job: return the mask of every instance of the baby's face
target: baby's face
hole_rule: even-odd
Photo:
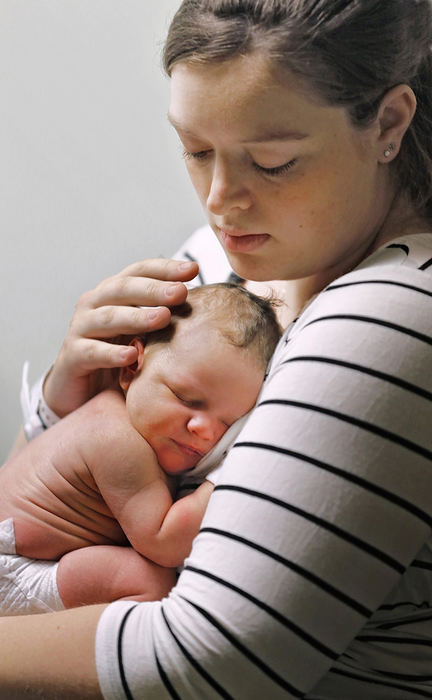
[[[204,454],[210,450],[233,423],[253,407],[263,380],[264,371],[250,352],[232,346],[217,333],[201,321],[192,323],[180,324],[172,341],[166,344],[150,344],[145,349],[144,364],[140,374],[133,380],[127,393],[126,402],[130,420],[134,426],[155,451],[160,466],[168,473],[174,474],[194,467]]]

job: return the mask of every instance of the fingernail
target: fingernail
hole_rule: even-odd
[[[160,311],[161,310],[157,309],[150,312],[148,317],[150,321],[156,320],[160,315]]]
[[[183,263],[179,263],[178,268],[181,271],[185,271],[190,269],[192,263],[190,262],[181,262]]]
[[[175,295],[179,290],[181,286],[182,285],[176,284],[168,286],[165,290],[165,294],[167,297],[171,297]]]

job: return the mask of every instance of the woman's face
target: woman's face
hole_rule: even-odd
[[[296,279],[316,275],[335,276],[356,264],[364,255],[374,240],[387,213],[391,199],[387,168],[377,161],[383,149],[378,143],[379,128],[376,123],[363,130],[352,127],[345,109],[326,105],[300,91],[291,77],[284,74],[283,81],[272,75],[267,60],[262,55],[253,54],[215,65],[176,64],[172,76],[172,98],[169,116],[183,143],[187,168],[210,224],[225,250],[233,269],[242,277],[255,280],[278,279]]]

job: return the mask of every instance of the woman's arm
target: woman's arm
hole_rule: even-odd
[[[106,605],[97,605],[58,613],[20,617],[0,618],[0,697],[4,700],[12,700],[44,698],[44,700],[96,700],[102,697],[99,687],[94,656],[94,644],[96,628],[101,615]]]

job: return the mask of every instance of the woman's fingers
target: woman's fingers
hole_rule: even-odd
[[[148,308],[125,306],[104,306],[88,310],[76,314],[71,324],[71,336],[78,338],[110,339],[120,335],[138,335],[163,328],[170,322],[170,310],[166,307],[146,307]]]
[[[91,304],[95,307],[110,304],[117,304],[151,306],[177,305],[182,303],[186,300],[187,290],[183,283],[193,278],[198,272],[198,264],[191,262],[179,262],[161,259],[141,261],[130,265],[119,273],[103,281],[91,293]]]
[[[114,276],[104,281],[93,290],[84,294],[78,303],[95,308],[100,306],[111,305],[152,306],[156,307],[178,305],[185,301],[188,291],[182,282],[164,282],[150,278],[146,278],[126,276]]]
[[[78,374],[88,374],[98,369],[110,369],[129,365],[137,360],[137,351],[135,347],[123,345],[96,340],[81,338],[75,344],[68,359],[76,368]]]
[[[112,338],[120,334],[139,334],[159,329],[167,325],[171,319],[168,307],[183,303],[187,296],[187,289],[182,281],[175,281],[180,276],[185,280],[193,278],[198,270],[196,263],[182,263],[161,259],[163,260],[145,260],[129,266],[121,272],[103,281],[94,289],[84,293],[78,301],[70,329],[70,336],[78,338]],[[161,279],[152,276],[160,275]]]
[[[133,263],[122,270],[115,276],[135,276],[151,278],[156,280],[171,281],[188,281],[195,277],[198,272],[198,263],[190,261],[178,261],[161,258],[156,259],[146,259]]]

